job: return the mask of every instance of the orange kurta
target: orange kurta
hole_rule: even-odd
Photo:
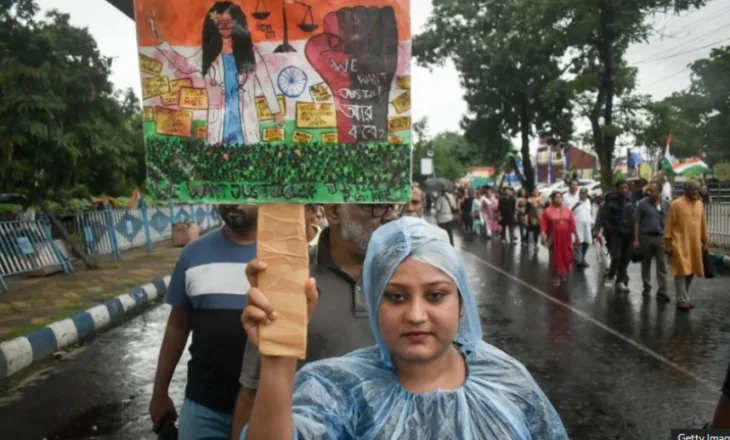
[[[664,237],[672,253],[670,258],[671,274],[675,276],[684,276],[693,275],[704,276],[704,272],[702,260],[702,244],[709,240],[704,207],[702,201],[691,202],[687,197],[682,197],[672,202],[666,220]]]

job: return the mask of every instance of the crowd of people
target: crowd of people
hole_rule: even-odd
[[[224,226],[187,245],[176,265],[165,298],[171,309],[158,361],[149,413],[158,433],[178,422],[180,440],[225,439],[435,438],[468,439],[560,439],[568,438],[559,415],[524,366],[505,353],[483,341],[475,297],[449,228],[459,217],[466,232],[517,243],[517,232],[523,246],[548,246],[557,282],[564,282],[573,263],[586,266],[585,254],[599,224],[613,253],[609,274],[624,282],[623,258],[616,250],[633,243],[630,226],[638,223],[639,243],[653,249],[662,243],[670,250],[673,271],[687,289],[694,274],[701,275],[695,263],[696,249],[707,241],[700,223],[705,219],[693,185],[689,183],[684,198],[661,210],[666,213],[663,243],[644,239],[655,234],[649,213],[657,184],[646,187],[648,198],[636,207],[625,203],[626,185],[622,181],[598,208],[573,181],[567,194],[553,193],[548,204],[539,195],[507,190],[499,196],[489,188],[460,198],[445,196],[437,205],[439,227],[423,221],[425,194],[415,186],[411,202],[402,206],[391,204],[308,205],[306,209],[306,232],[310,247],[310,277],[306,287],[308,312],[307,357],[303,360],[266,356],[258,352],[258,327],[279,318],[256,282],[267,266],[255,260],[257,207],[249,205],[224,205],[219,208]],[[192,336],[184,402],[179,417],[168,390],[188,337]],[[727,399],[715,422],[716,426],[728,425]],[[606,228],[613,215],[622,216],[616,229]]]
[[[536,252],[541,244],[549,250],[555,285],[559,286],[565,283],[574,267],[581,269],[589,267],[587,255],[591,245],[597,245],[599,258],[610,262],[604,276],[606,283],[613,284],[616,292],[629,293],[628,265],[633,261],[640,262],[643,286],[642,295],[649,298],[652,294],[651,265],[655,263],[657,284],[656,299],[670,303],[667,285],[668,270],[674,278],[677,308],[686,311],[694,307],[690,299],[690,288],[694,278],[704,276],[707,263],[707,243],[709,239],[704,205],[709,199],[707,187],[696,179],[686,182],[683,196],[674,199],[671,185],[660,171],[651,181],[637,179],[632,182],[618,180],[613,191],[591,198],[586,187],[581,188],[577,179],[569,179],[567,193],[554,192],[545,200],[537,189],[530,195],[522,188],[515,192],[510,186],[499,191],[489,187],[473,190],[460,188],[451,193],[445,192],[436,198],[436,214],[453,199],[454,213],[453,221],[438,221],[439,225],[451,235],[454,227],[461,228],[464,234],[526,247],[533,247]]]

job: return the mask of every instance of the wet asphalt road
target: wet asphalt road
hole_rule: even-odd
[[[593,252],[588,253],[592,267],[574,275],[566,288],[551,287],[545,248],[538,251],[501,244],[467,240],[456,242],[463,253],[478,300],[486,340],[519,359],[527,366],[559,412],[572,439],[634,439],[667,438],[670,428],[700,427],[711,418],[730,356],[730,293],[727,286],[730,277],[696,281],[693,295],[694,309],[690,314],[677,312],[673,305],[642,299],[638,264],[630,266],[631,294],[616,294],[601,282],[602,268]],[[154,439],[146,411],[168,308],[162,305],[105,334],[70,355],[68,360],[51,362],[24,382],[24,386],[0,394],[0,437],[4,440],[81,440],[102,439],[121,440]],[[183,400],[187,353],[178,367],[171,389],[172,398],[179,406]]]

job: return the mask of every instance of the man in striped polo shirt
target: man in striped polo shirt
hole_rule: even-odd
[[[246,295],[250,287],[245,274],[246,265],[256,254],[257,207],[252,205],[221,205],[219,211],[225,226],[210,232],[186,246],[174,269],[165,299],[166,303],[172,306],[160,352],[149,414],[156,426],[166,418],[177,419],[177,413],[167,390],[191,332],[192,337],[185,395],[179,422],[180,440],[195,440],[209,438],[226,438],[230,435],[232,415],[239,388],[238,382],[247,336],[240,323],[240,316],[246,304]]]

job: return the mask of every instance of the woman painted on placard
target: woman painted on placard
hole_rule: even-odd
[[[203,19],[201,48],[187,58],[178,52],[167,42],[163,42],[156,47],[178,72],[184,75],[202,74],[208,97],[207,124],[207,138],[209,143],[215,144],[219,143],[236,145],[260,143],[259,117],[256,108],[256,87],[262,92],[269,108],[274,115],[276,122],[283,125],[285,109],[280,108],[271,76],[265,61],[253,43],[246,15],[239,6],[229,1],[220,1],[213,4]],[[150,17],[153,31],[159,38],[154,22],[154,17]]]

